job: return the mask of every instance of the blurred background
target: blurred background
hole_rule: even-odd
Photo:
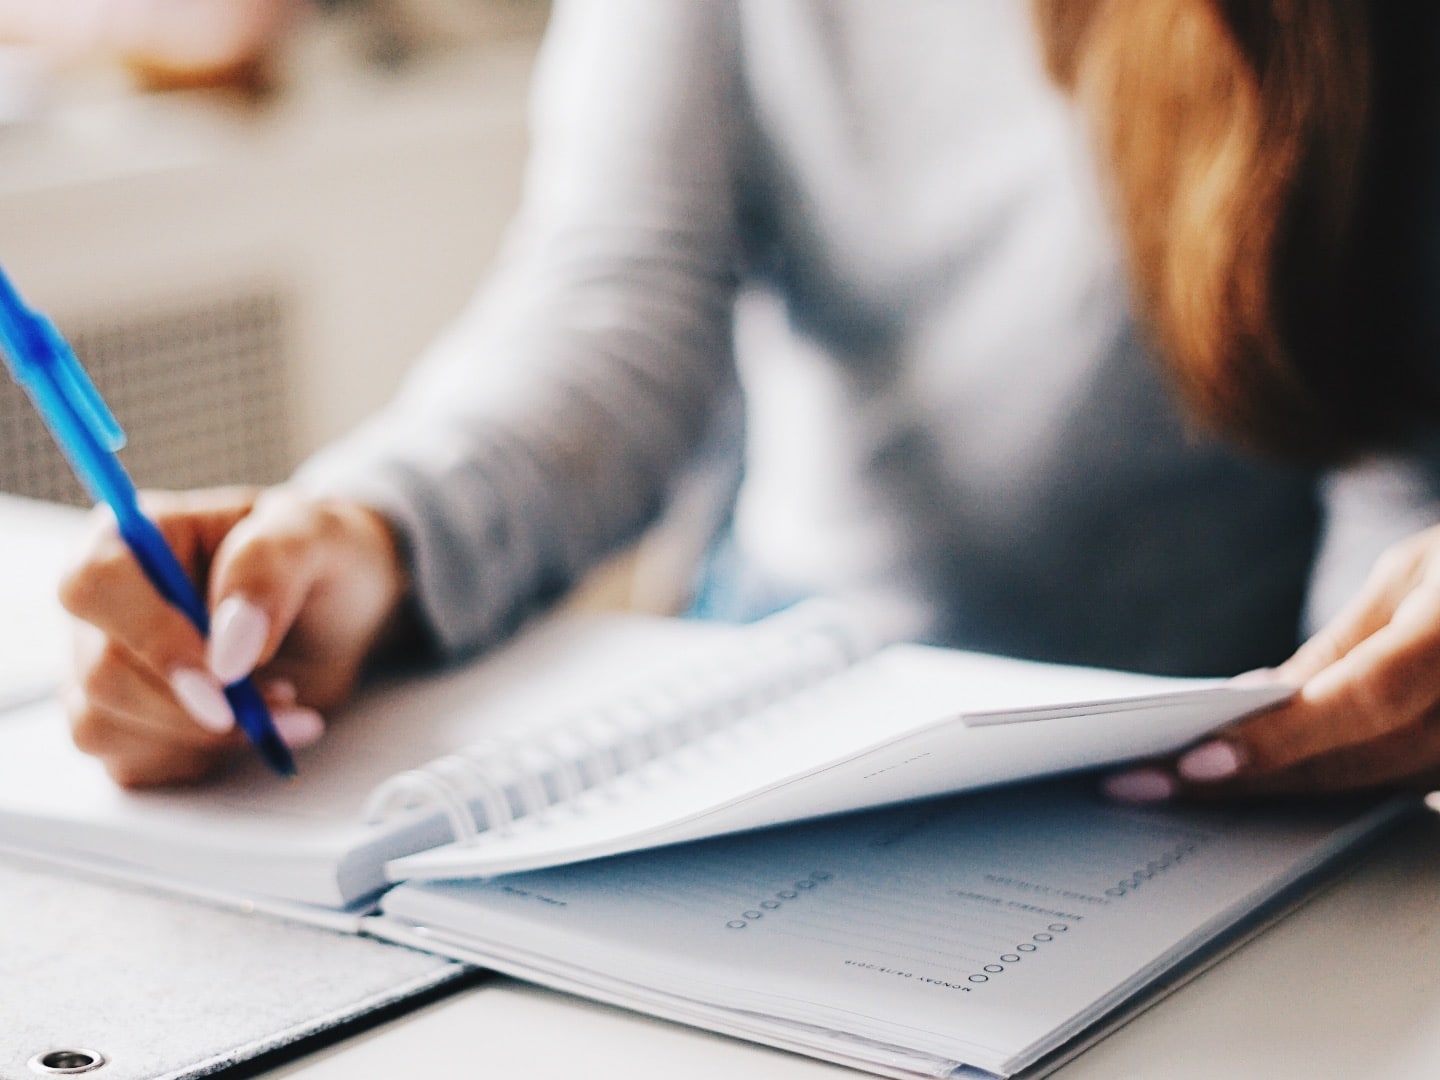
[[[30,302],[54,318],[80,355],[132,440],[122,455],[141,487],[181,487],[280,480],[304,455],[384,402],[410,361],[466,300],[493,254],[516,199],[525,146],[525,98],[532,61],[549,9],[543,0],[0,0],[0,260]],[[80,503],[84,496],[17,386],[0,378],[0,492]]]

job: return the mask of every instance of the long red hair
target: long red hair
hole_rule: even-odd
[[[1256,449],[1307,460],[1333,460],[1398,439],[1435,403],[1432,384],[1420,376],[1412,338],[1394,324],[1409,317],[1393,284],[1413,270],[1400,203],[1419,187],[1400,176],[1395,154],[1421,101],[1415,92],[1424,61],[1401,29],[1381,24],[1366,0],[1033,0],[1051,76],[1078,99],[1091,118],[1127,247],[1137,308],[1190,409],[1210,426]]]

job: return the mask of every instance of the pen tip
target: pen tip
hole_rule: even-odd
[[[275,774],[287,780],[294,780],[297,775],[297,770],[292,756],[289,751],[279,739],[275,738],[264,740],[259,747],[262,756]]]

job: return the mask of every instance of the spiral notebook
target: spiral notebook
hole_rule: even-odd
[[[279,781],[246,754],[214,782],[183,790],[124,792],[112,785],[99,765],[71,748],[57,704],[46,702],[0,715],[0,846],[202,894],[270,905],[295,905],[317,916],[363,908],[394,880],[492,876],[1163,753],[1284,696],[1285,689],[1057,666],[873,639],[864,619],[833,605],[815,603],[744,628],[640,617],[573,617],[546,623],[476,667],[377,686],[301,762],[298,781]]]

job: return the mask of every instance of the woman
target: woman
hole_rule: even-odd
[[[443,655],[473,651],[499,638],[658,516],[716,446],[736,477],[701,598],[745,618],[807,593],[841,593],[902,613],[909,636],[1021,655],[1179,673],[1225,673],[1270,666],[1304,686],[1295,702],[1161,766],[1112,778],[1117,797],[1428,782],[1440,751],[1425,722],[1440,698],[1440,539],[1435,457],[1426,454],[1435,330],[1419,301],[1429,252],[1414,243],[1429,160],[1401,160],[1432,113],[1420,75],[1434,17],[1393,26],[1359,2],[1161,0],[1038,2],[1032,18],[1008,0],[626,2],[558,6],[537,77],[534,148],[523,207],[495,276],[386,411],[272,491],[172,495],[154,504],[174,542],[207,583],[216,614],[209,648],[154,596],[115,540],[103,536],[63,590],[66,607],[87,622],[71,704],[75,739],[126,785],[179,781],[203,774],[238,740],[219,685],[258,667],[283,732],[304,743],[377,652],[423,641]]]

